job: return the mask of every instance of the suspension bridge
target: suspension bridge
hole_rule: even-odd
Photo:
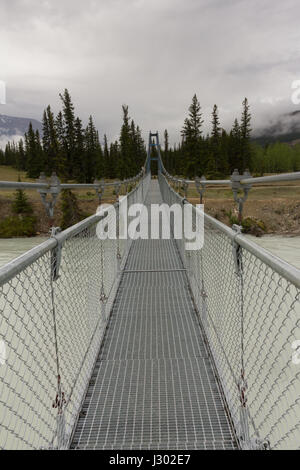
[[[53,227],[50,239],[0,268],[0,338],[6,346],[5,358],[0,363],[0,448],[7,449],[294,449],[300,448],[300,366],[296,360],[300,329],[300,271],[242,236],[239,225],[230,228],[208,215],[204,214],[204,245],[196,250],[186,250],[186,238],[132,239],[121,238],[101,240],[97,237],[97,224],[105,217],[98,213],[62,232]],[[122,183],[127,191],[129,184],[135,186],[127,195],[128,206],[142,202],[148,209],[152,204],[187,205],[186,190],[191,181],[174,178],[166,170],[161,159],[158,135],[150,133],[147,161],[142,172],[130,181],[112,183],[118,196]],[[235,172],[230,181],[209,181],[202,178],[195,181],[201,199],[208,184],[230,184],[240,212],[254,182],[300,179],[300,173],[257,178]],[[37,183],[18,183],[0,182],[0,188],[37,188],[48,211],[51,216],[60,189],[83,186],[63,184],[55,177],[49,182],[42,176]],[[106,183],[95,181],[94,185],[84,185],[95,190],[100,202]],[[158,177],[151,179],[151,158],[157,159]],[[150,150],[154,144],[157,150],[155,157]],[[117,201],[114,206],[117,214],[121,207]],[[196,217],[198,209],[192,205],[192,212]],[[183,197],[176,189],[183,188]]]

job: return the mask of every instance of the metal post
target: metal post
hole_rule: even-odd
[[[203,204],[203,198],[206,188],[205,182],[206,180],[205,176],[203,176],[200,178],[197,176],[195,179],[195,184],[197,192],[200,194],[200,204]]]
[[[46,189],[38,189],[42,199],[42,202],[46,210],[47,214],[52,219],[54,215],[54,208],[58,198],[61,189],[60,186],[60,181],[55,172],[53,172],[50,179],[50,182],[48,183],[46,178],[45,173],[41,173],[39,178],[37,181],[38,183],[49,184],[49,187]],[[47,195],[51,195],[51,200],[47,200]]]
[[[249,172],[249,170],[245,170],[243,174],[244,175],[240,175],[238,170],[236,169],[235,169],[231,177],[232,187],[233,194],[235,202],[239,203],[238,204],[238,221],[241,226],[243,207],[246,200],[247,200],[248,194],[252,186],[250,183],[245,184],[241,184],[240,181],[247,178],[247,179],[251,178],[251,176]],[[243,195],[242,197],[238,195],[239,191],[243,191]]]

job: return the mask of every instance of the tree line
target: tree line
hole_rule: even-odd
[[[162,150],[162,156],[166,169],[172,174],[180,175],[191,178],[204,175],[212,179],[221,178],[232,173],[234,169],[238,169],[240,173],[247,169],[256,174],[289,171],[300,171],[300,144],[293,147],[287,144],[279,143],[261,146],[251,141],[251,116],[249,104],[247,98],[243,100],[240,121],[236,118],[229,133],[221,127],[217,105],[214,105],[211,115],[211,133],[203,136],[203,122],[201,108],[198,98],[194,95],[181,131],[181,140],[179,144],[170,148],[168,130],[164,131],[164,150]]]
[[[114,178],[123,179],[133,176],[139,172],[146,159],[146,151],[140,128],[136,126],[134,120],[130,118],[127,104],[122,106],[123,120],[119,139],[109,145],[105,134],[101,144],[99,134],[95,127],[92,116],[89,117],[88,124],[84,129],[81,119],[75,115],[75,109],[69,92],[66,88],[64,93],[59,95],[62,103],[62,109],[55,117],[50,105],[44,110],[42,123],[43,127],[42,137],[38,130],[34,130],[31,122],[24,138],[17,143],[9,141],[4,151],[0,151],[0,164],[8,165],[27,172],[27,177],[36,178],[44,171],[48,176],[54,171],[62,180],[73,180],[80,183],[91,183],[96,178]]]
[[[9,165],[27,172],[28,177],[37,178],[42,171],[49,175],[54,171],[62,180],[73,180],[80,183],[91,183],[96,178],[113,178],[123,179],[133,176],[139,172],[146,159],[146,147],[140,129],[130,117],[127,104],[122,106],[122,123],[119,139],[109,144],[105,134],[101,143],[91,115],[87,125],[84,129],[81,119],[75,115],[75,110],[68,89],[59,95],[62,103],[62,109],[55,117],[49,104],[43,114],[43,128],[42,137],[30,124],[24,140],[22,139],[17,143],[8,143],[4,151],[0,150],[0,164]],[[217,105],[214,105],[211,115],[211,133],[204,136],[201,106],[195,93],[182,127],[180,143],[170,147],[168,131],[164,131],[164,141],[162,156],[165,167],[172,174],[191,178],[204,175],[208,178],[221,178],[232,173],[235,168],[242,172],[247,169],[256,174],[291,171],[300,171],[300,145],[291,146],[283,143],[278,143],[262,146],[251,141],[251,114],[247,98],[243,100],[240,120],[235,119],[230,132],[221,127]]]

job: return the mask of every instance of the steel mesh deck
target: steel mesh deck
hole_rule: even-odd
[[[110,322],[93,373],[74,436],[71,448],[88,449],[231,449],[236,447],[235,441],[207,352],[189,292],[187,278],[174,242],[170,240],[138,240],[133,242],[111,315]],[[152,180],[147,202],[161,202],[158,183]]]

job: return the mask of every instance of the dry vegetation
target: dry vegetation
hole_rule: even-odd
[[[300,181],[295,182],[261,184],[252,187],[247,200],[244,206],[243,217],[250,217],[258,221],[262,221],[266,229],[266,233],[296,235],[300,235]],[[230,225],[230,214],[237,215],[237,206],[233,199],[232,193],[231,189],[221,186],[207,188],[203,201],[206,212],[228,225]],[[199,203],[199,197],[194,187],[190,187],[188,194],[189,201],[193,203]]]
[[[50,228],[52,225],[59,226],[61,221],[62,216],[60,198],[56,204],[54,214],[54,219],[49,218],[46,213],[39,194],[36,190],[26,190],[26,195],[34,210],[34,214],[37,218],[37,235],[45,235],[49,233]],[[78,200],[78,205],[81,212],[88,217],[89,216],[95,213],[99,203],[96,194],[93,190],[74,190]],[[15,190],[0,190],[0,221],[5,217],[13,215],[12,208],[12,202],[15,196]],[[19,175],[22,181],[34,182],[34,180],[27,178],[25,172],[18,172],[12,168],[4,166],[0,166],[0,180],[5,181],[17,181]],[[108,203],[115,201],[115,196],[113,192],[113,187],[109,187],[105,191],[102,201]]]
[[[266,233],[300,235],[300,181],[287,183],[273,183],[254,186],[251,190],[247,201],[244,207],[244,217],[250,217],[258,221],[262,221],[266,229]],[[204,199],[205,211],[228,225],[231,223],[230,215],[237,215],[237,207],[233,200],[231,189],[225,186],[211,186],[205,192]],[[61,218],[60,202],[56,203],[54,222],[47,217],[38,192],[34,190],[26,191],[28,198],[32,205],[38,220],[37,230],[39,234],[47,234],[52,224],[59,225]],[[87,216],[94,214],[98,205],[98,200],[93,190],[75,190],[78,201],[79,209]],[[14,191],[0,190],[0,219],[12,214],[12,201],[14,197]],[[17,181],[19,173],[12,168],[0,166],[0,180]],[[195,187],[191,185],[188,191],[188,199],[193,203],[199,203],[199,197]],[[115,200],[112,187],[105,190],[103,202],[111,202]],[[21,181],[34,181],[27,178],[25,173],[20,172]]]

